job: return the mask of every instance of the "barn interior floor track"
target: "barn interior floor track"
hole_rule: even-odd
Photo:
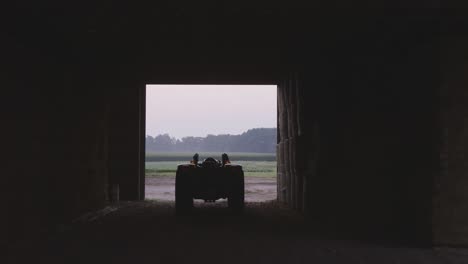
[[[279,207],[275,202],[261,203],[247,203],[245,212],[240,215],[234,214],[227,209],[225,203],[197,203],[193,212],[187,215],[176,215],[173,202],[150,201],[128,202],[113,205],[94,213],[84,216],[73,223],[62,227],[52,234],[18,244],[9,250],[9,263],[206,263],[370,263],[426,263],[467,263],[468,252],[462,249],[426,248],[414,248],[400,247],[347,239],[337,239],[322,233],[320,226],[314,226],[309,219],[291,210]]]

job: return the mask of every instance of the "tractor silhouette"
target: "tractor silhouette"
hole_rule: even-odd
[[[199,156],[197,152],[193,157],[192,161],[188,164],[182,164],[177,166],[175,189],[175,203],[177,212],[190,210],[193,206],[193,199],[201,199],[207,202],[214,202],[219,199],[227,199],[229,208],[240,212],[244,207],[244,173],[241,165],[231,164],[227,154],[223,153],[221,161],[215,159],[211,157],[206,158],[203,162],[199,162]]]

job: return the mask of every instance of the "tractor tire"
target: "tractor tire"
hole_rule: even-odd
[[[190,191],[190,185],[188,181],[189,178],[184,173],[180,173],[178,170],[176,174],[175,187],[175,205],[176,213],[181,213],[190,211],[193,207],[193,199],[192,195]]]
[[[245,205],[244,182],[244,174],[242,170],[235,172],[232,183],[228,198],[228,207],[234,211],[239,212],[243,211]]]

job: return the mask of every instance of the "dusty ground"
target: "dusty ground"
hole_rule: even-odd
[[[182,216],[175,214],[173,202],[147,201],[139,202],[122,203],[118,206],[111,206],[82,218],[73,224],[64,226],[57,232],[41,239],[18,245],[10,251],[6,263],[199,263],[207,264],[234,263],[271,263],[291,264],[295,263],[372,264],[411,264],[468,263],[467,250],[451,249],[409,248],[388,246],[350,240],[330,239],[307,219],[290,210],[280,208],[274,203],[248,203],[244,214],[238,215],[232,214],[223,203],[209,204],[201,203],[191,214]]]
[[[268,201],[276,199],[277,186],[276,183],[276,178],[262,177],[247,177],[245,180],[245,200],[249,202],[259,202]],[[175,177],[165,176],[160,177],[147,177],[145,180],[145,199],[153,199],[171,201],[175,199],[174,195],[175,189]]]

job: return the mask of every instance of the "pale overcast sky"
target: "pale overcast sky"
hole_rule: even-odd
[[[146,96],[146,134],[152,136],[168,133],[173,137],[180,138],[187,136],[205,136],[209,134],[240,134],[248,129],[261,127],[268,128],[276,127],[277,123],[276,103],[277,97],[276,85],[147,85]]]

